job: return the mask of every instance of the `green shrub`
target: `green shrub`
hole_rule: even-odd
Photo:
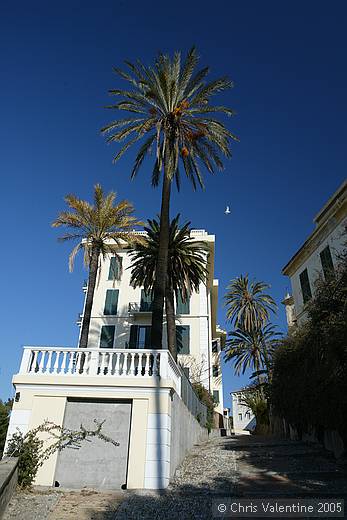
[[[10,412],[12,407],[12,400],[9,399],[7,402],[2,402],[0,399],[0,459],[2,458],[3,452],[4,447],[6,439],[7,431],[9,423]]]
[[[43,441],[37,438],[36,434],[30,431],[25,436],[19,431],[13,435],[8,443],[7,452],[7,456],[18,457],[18,485],[23,488],[27,488],[31,486],[34,480],[40,465],[40,457],[43,447]]]
[[[274,356],[273,379],[271,389],[271,402],[274,414],[284,418],[301,432],[308,431],[313,428],[319,435],[326,429],[337,430],[347,446],[347,281],[347,257],[343,256],[336,272],[325,280],[320,278],[316,284],[314,297],[307,306],[307,320],[283,340]]]
[[[71,446],[78,449],[83,441],[87,440],[92,437],[97,437],[105,442],[109,442],[116,446],[120,444],[102,433],[102,428],[105,421],[101,422],[94,420],[96,426],[94,430],[87,430],[82,424],[79,430],[74,431],[68,429],[47,421],[24,435],[19,430],[10,438],[5,456],[12,457],[18,457],[18,483],[20,487],[27,488],[31,486],[39,468],[52,455],[56,452]],[[40,437],[41,432],[47,434],[46,438],[49,442],[46,444]]]
[[[196,394],[199,399],[207,408],[207,417],[205,426],[208,430],[209,433],[213,427],[213,414],[216,404],[212,396],[204,386],[200,383],[192,383],[193,388]]]

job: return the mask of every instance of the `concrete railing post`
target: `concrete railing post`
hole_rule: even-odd
[[[29,372],[30,364],[32,357],[32,349],[29,347],[24,347],[21,363],[19,373],[24,374],[22,373],[27,373]]]
[[[93,376],[98,374],[99,362],[99,351],[92,351],[91,354],[89,370],[89,375]]]

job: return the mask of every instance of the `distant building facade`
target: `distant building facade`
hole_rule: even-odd
[[[234,433],[238,434],[242,433],[246,433],[254,430],[256,423],[255,417],[253,413],[249,407],[242,402],[245,396],[245,390],[239,390],[237,391],[231,392],[232,407],[233,427]]]
[[[315,228],[300,248],[283,268],[282,273],[290,278],[292,294],[287,293],[282,303],[285,305],[288,328],[290,329],[305,318],[305,304],[314,296],[315,282],[320,275],[326,278],[336,269],[339,257],[345,246],[347,239],[346,231],[347,221],[347,181],[345,181],[332,196],[314,218]]]

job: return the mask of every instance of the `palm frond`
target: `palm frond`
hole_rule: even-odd
[[[56,220],[52,223],[52,227],[59,227],[63,226],[72,230],[78,229],[78,233],[72,232],[68,232],[57,239],[61,241],[74,240],[78,239],[79,243],[75,246],[70,255],[69,260],[69,270],[73,270],[75,257],[80,250],[84,249],[84,263],[88,268],[91,252],[93,248],[97,248],[99,255],[103,256],[110,251],[110,243],[118,245],[132,241],[132,230],[136,227],[143,224],[133,215],[134,207],[129,201],[123,200],[115,205],[116,193],[112,191],[105,195],[101,186],[98,183],[94,188],[94,205],[82,200],[72,194],[65,197],[67,203],[72,211],[67,211],[61,212]]]
[[[84,246],[82,242],[80,242],[75,246],[69,256],[69,271],[71,272],[73,271],[75,258],[77,254]]]
[[[186,223],[180,230],[179,225],[179,214],[171,222],[170,226],[169,237],[168,276],[170,287],[172,287],[176,295],[176,298],[181,297],[183,301],[187,300],[193,291],[198,291],[201,283],[206,283],[207,275],[207,244],[190,239],[190,223]],[[132,258],[131,271],[131,285],[135,286],[143,286],[146,291],[151,291],[155,280],[155,276],[159,245],[160,226],[158,220],[148,220],[148,225],[144,228],[147,234],[145,240],[132,248],[130,253]]]
[[[102,133],[107,134],[108,142],[119,142],[128,139],[115,156],[113,162],[118,161],[126,151],[144,137],[144,141],[137,152],[132,172],[132,179],[137,173],[156,138],[157,144],[156,160],[152,174],[152,185],[158,186],[162,172],[171,180],[175,178],[176,184],[180,186],[180,166],[195,189],[198,183],[203,188],[203,176],[200,170],[201,165],[213,174],[215,165],[221,171],[224,165],[221,156],[231,158],[230,142],[239,139],[228,130],[222,122],[206,117],[209,114],[217,114],[234,115],[234,111],[222,105],[213,106],[208,103],[210,97],[232,87],[232,82],[227,78],[221,78],[207,83],[208,67],[203,68],[194,73],[198,62],[198,56],[194,46],[188,53],[182,65],[180,52],[176,52],[171,59],[167,54],[160,53],[155,61],[154,66],[146,66],[138,60],[134,63],[125,62],[129,70],[125,71],[115,68],[115,72],[132,87],[132,91],[118,88],[110,90],[110,94],[122,98],[119,102],[108,107],[117,110],[124,110],[142,115],[138,117],[131,117],[112,122],[102,128]],[[153,129],[157,137],[153,137]]]

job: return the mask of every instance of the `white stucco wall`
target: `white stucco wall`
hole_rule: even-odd
[[[255,425],[255,418],[251,410],[246,406],[239,401],[242,399],[242,393],[236,392],[238,393],[232,393],[232,405],[233,427],[235,432],[237,433],[246,431],[245,428],[253,429]],[[242,418],[239,417],[241,413]]]
[[[129,313],[129,303],[135,303],[140,304],[141,298],[141,288],[134,288],[130,285],[131,271],[131,258],[126,251],[119,250],[119,255],[122,259],[122,275],[119,281],[108,280],[111,254],[101,261],[101,265],[94,297],[88,344],[88,348],[99,348],[102,325],[115,325],[115,331],[114,348],[125,348],[129,342],[131,325],[151,325],[151,313]],[[211,314],[212,310],[211,301],[211,287],[201,284],[198,292],[191,293],[189,314],[177,315],[176,325],[190,325],[190,350],[188,368],[193,362],[200,366],[203,376],[201,381],[211,392],[216,388],[220,389],[220,409],[223,410],[223,395],[221,381],[215,381],[212,375],[212,341],[213,337],[212,325],[213,320]],[[104,311],[106,293],[108,289],[119,289],[117,312],[117,316],[105,316]],[[214,243],[214,235],[198,236],[196,239]],[[166,324],[164,316],[163,345],[165,349],[167,344],[166,335]],[[181,364],[188,357],[184,355],[179,357]],[[210,269],[213,269],[213,262],[209,262]],[[213,279],[212,272],[208,280]],[[212,312],[216,312],[215,306]]]
[[[346,218],[331,230],[327,236],[321,239],[315,244],[315,248],[308,258],[300,264],[290,278],[295,309],[297,319],[300,321],[303,311],[304,305],[300,281],[300,274],[307,268],[312,294],[314,294],[315,284],[315,280],[323,273],[320,255],[321,251],[327,246],[329,245],[334,266],[336,266],[338,260],[337,257],[342,252],[346,238],[342,235],[347,222]]]
[[[104,387],[100,378],[84,378],[84,384],[74,378],[54,376],[50,375],[45,377],[35,376],[33,384],[24,384],[17,382],[16,386],[20,394],[20,402],[15,402],[11,416],[8,437],[12,435],[18,426],[23,433],[40,425],[46,420],[63,426],[66,402],[68,398],[84,398],[98,401],[119,400],[119,402],[131,400],[132,406],[127,473],[127,489],[165,489],[177,466],[192,446],[201,440],[206,440],[208,436],[207,430],[201,426],[168,382],[162,387],[155,386],[145,387],[133,380],[128,386],[116,386],[114,381],[108,381]],[[52,486],[54,482],[58,454],[54,453],[40,468],[35,481],[35,485]],[[17,381],[29,379],[16,375]],[[43,439],[49,438],[46,434],[42,434]]]

